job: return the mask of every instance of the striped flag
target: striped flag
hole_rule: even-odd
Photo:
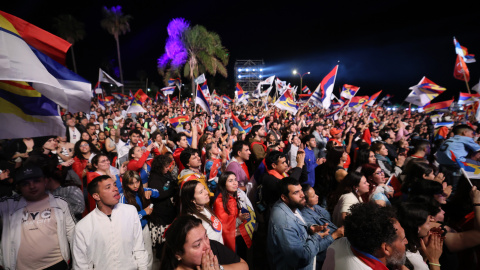
[[[165,87],[160,90],[162,91],[164,95],[169,95],[173,94],[173,93],[175,89],[175,87],[173,86],[167,86],[169,87]]]
[[[208,102],[200,86],[201,85],[197,85],[197,89],[196,93],[195,104],[197,104],[201,107],[210,115],[211,115],[210,107]]]
[[[231,114],[232,122],[233,126],[239,129],[239,133],[249,133],[252,127],[251,123],[247,124],[249,125],[243,123],[238,117],[233,114],[233,111]]]

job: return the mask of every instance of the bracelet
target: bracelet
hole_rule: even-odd
[[[472,205],[474,206],[480,206],[480,203],[476,203],[474,204]]]
[[[430,265],[437,266],[441,267],[441,264],[440,264],[429,262]]]

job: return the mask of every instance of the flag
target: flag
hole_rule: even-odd
[[[173,128],[175,128],[180,125],[182,128],[184,122],[188,122],[189,121],[189,117],[185,115],[183,116],[179,116],[174,118],[170,118],[169,121]]]
[[[260,83],[260,84],[265,85],[265,84],[268,85],[272,85],[273,81],[274,83],[275,75],[269,77],[268,78],[261,82]]]
[[[197,84],[201,84],[205,82],[206,81],[205,74],[201,74],[200,76],[195,79],[195,83]]]
[[[453,151],[450,150],[451,157],[452,161],[456,162],[465,172],[470,179],[480,179],[480,166],[476,164],[470,163],[466,158],[465,161],[463,161],[458,158],[457,159],[453,152]]]
[[[313,94],[299,94],[299,97],[297,101],[299,103],[304,103],[308,102],[308,101],[312,95]]]
[[[209,101],[210,103],[211,98],[208,86],[206,81],[201,84],[199,84],[200,87],[208,103]]]
[[[469,81],[470,77],[469,71],[463,59],[460,55],[457,55],[457,58],[454,70],[454,78],[464,81]]]
[[[309,87],[305,85],[302,89],[302,93],[305,94],[306,94],[311,90],[308,88]]]
[[[131,103],[126,112],[129,113],[133,113],[146,112],[146,111],[142,106],[142,105],[146,100],[148,97],[140,88],[135,94],[133,99]]]
[[[337,120],[338,119],[338,115],[342,109],[343,110],[346,107],[347,103],[348,102],[344,102],[342,105],[331,112],[328,114],[324,116],[328,118],[333,118],[333,120]]]
[[[167,95],[167,101],[166,99],[167,106],[172,106],[172,103],[170,99],[169,95]]]
[[[236,103],[238,103],[242,101],[246,98],[246,94],[242,88],[239,83],[236,84],[235,95],[236,99]]]
[[[455,100],[453,99],[445,101],[429,104],[423,107],[423,111],[426,113],[429,113],[437,110],[448,109],[453,102]]]
[[[282,93],[283,95],[284,89],[286,86],[286,81],[282,81],[278,78],[275,79],[275,84],[277,93]]]
[[[31,87],[53,102],[73,113],[81,111],[85,112],[90,110],[90,104],[92,96],[91,87],[90,83],[61,64],[65,63],[65,54],[70,46],[68,42],[20,19],[7,13],[0,11],[0,39],[3,43],[0,46],[0,80],[32,83]]]
[[[363,109],[369,98],[368,96],[356,96],[352,98],[349,103],[349,109],[354,111],[358,113],[361,109]]]
[[[393,97],[392,95],[388,94],[382,98],[378,104],[378,106],[382,106],[384,103],[384,102],[388,101],[391,97]]]
[[[123,85],[123,84],[113,79],[113,78],[100,68],[99,69],[99,75],[98,82],[103,82],[113,84],[118,87],[124,86]]]
[[[123,98],[123,96],[121,94],[117,93],[112,93],[112,96],[116,99],[122,100]]]
[[[247,124],[249,125],[243,123],[238,117],[233,114],[233,112],[231,112],[231,115],[233,127],[237,127],[235,128],[239,129],[239,133],[249,133],[252,127],[251,123]]]
[[[418,84],[409,88],[412,90],[405,100],[405,101],[420,107],[424,106],[428,104],[435,98],[446,90],[446,88],[440,86],[435,83],[424,76]]]
[[[36,90],[28,83],[24,82],[6,81],[0,81],[0,139],[8,139],[33,137],[53,135],[60,136],[65,136],[65,128],[62,121],[57,104],[53,101],[46,97]]]
[[[347,84],[344,84],[342,88],[342,90],[340,96],[346,99],[351,99],[358,91],[360,87],[355,86]]]
[[[283,95],[274,103],[274,107],[275,106],[283,110],[286,110],[292,113],[292,114],[296,114],[298,107],[292,97],[289,91],[285,91]]]
[[[430,120],[431,118],[432,122],[439,122],[441,118],[441,117],[445,114],[442,113],[438,114],[430,115]]]
[[[441,126],[437,128],[436,128],[434,132],[434,141],[441,139],[446,139],[448,135],[448,127],[446,126]]]
[[[200,86],[201,85],[197,85],[197,89],[196,93],[195,104],[197,104],[201,107],[210,115],[211,115],[210,107],[208,102]]]
[[[462,57],[465,63],[472,63],[476,62],[476,61],[473,54],[468,54],[468,51],[466,47],[461,46],[454,36],[454,42],[456,54]]]
[[[434,125],[434,129],[440,128],[441,127],[445,127],[450,128],[454,126],[454,122],[452,121],[448,122],[443,122],[435,123]]]
[[[171,86],[176,85],[180,90],[181,88],[181,79],[179,78],[175,78],[177,79],[170,78],[168,81],[168,85]]]
[[[169,95],[173,94],[173,93],[175,89],[175,87],[173,86],[167,86],[169,87],[165,87],[160,90],[162,91],[164,95]]]
[[[227,103],[232,103],[233,102],[232,99],[225,95],[222,95],[222,99]]]
[[[380,91],[371,96],[369,100],[367,101],[366,105],[369,106],[373,106],[375,102],[375,101],[381,93],[382,91],[381,89]]]
[[[480,94],[472,94],[464,93],[460,92],[459,95],[458,105],[467,105],[472,104],[480,99]]]
[[[380,123],[380,119],[372,112],[370,115],[370,117],[369,117],[371,121],[375,124],[379,124]]]
[[[322,108],[327,109],[330,107],[331,103],[331,97],[333,90],[335,80],[337,71],[338,69],[338,65],[337,65],[327,75],[321,82],[317,87],[310,100],[317,106],[320,107],[324,107]]]
[[[478,92],[476,93],[480,93],[480,82],[478,83],[472,87],[472,90]]]

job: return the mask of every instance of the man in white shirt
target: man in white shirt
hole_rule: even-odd
[[[96,201],[97,207],[80,221],[75,228],[73,244],[73,269],[147,269],[148,255],[144,247],[141,224],[136,208],[131,205],[119,203],[120,197],[115,180],[106,175],[102,175],[95,178],[89,183],[87,188],[89,193]]]
[[[392,267],[389,269],[396,269],[404,264],[406,259],[405,252],[405,246],[408,242],[405,236],[405,232],[396,218],[394,211],[391,207],[382,207],[376,204],[356,204],[350,208],[351,214],[345,218],[345,238],[338,239],[328,248],[326,258],[322,270],[341,270],[345,269],[354,270],[368,270],[372,269],[377,270],[388,270],[387,266]]]

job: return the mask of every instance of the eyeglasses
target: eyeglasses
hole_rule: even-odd
[[[374,173],[378,175],[384,174],[384,172],[382,169],[381,171]]]
[[[86,147],[90,146],[88,145],[90,144],[81,144],[80,146],[81,148]]]

